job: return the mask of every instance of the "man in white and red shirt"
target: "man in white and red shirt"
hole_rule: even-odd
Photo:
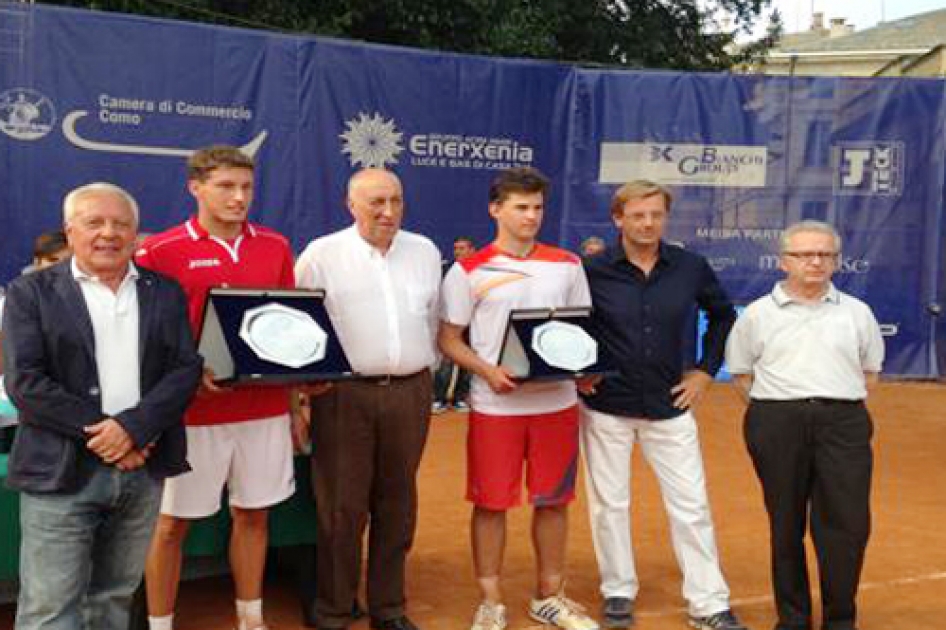
[[[146,576],[150,630],[171,630],[181,566],[181,549],[191,520],[211,516],[220,510],[222,490],[226,485],[233,523],[230,545],[230,560],[235,584],[238,630],[264,629],[261,598],[262,582],[268,538],[267,508],[288,498],[294,491],[293,452],[288,392],[282,388],[255,386],[224,388],[213,385],[213,374],[205,374],[204,384],[185,415],[190,471],[165,486],[160,516],[148,557]],[[147,239],[135,256],[137,263],[175,278],[185,290],[191,324],[196,336],[209,290],[214,287],[294,287],[293,258],[287,239],[276,232],[247,221],[254,185],[254,161],[234,147],[214,146],[196,151],[188,160],[188,189],[197,201],[197,214],[181,225]]]
[[[506,510],[520,504],[523,462],[527,467],[526,481],[533,506],[533,538],[538,567],[538,589],[529,606],[530,617],[569,630],[595,630],[599,626],[564,595],[564,566],[568,503],[573,499],[578,460],[578,417],[576,387],[573,381],[515,382],[504,368],[497,365],[510,310],[590,305],[589,289],[579,259],[569,252],[535,242],[542,223],[548,180],[533,168],[514,168],[501,173],[491,185],[489,211],[496,223],[497,237],[492,244],[454,265],[443,282],[439,342],[441,350],[458,365],[474,373],[471,395],[472,410],[468,436],[468,474],[467,499],[473,502],[472,529],[474,565],[483,600],[475,614],[472,630],[501,630],[507,626],[500,582],[506,527]],[[469,345],[463,338],[469,327]]]

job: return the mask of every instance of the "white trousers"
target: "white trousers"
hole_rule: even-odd
[[[729,608],[729,590],[720,569],[695,418],[690,412],[669,420],[653,421],[606,414],[592,410],[583,405],[581,417],[581,439],[587,473],[586,480],[593,540],[602,582],[602,596],[636,598],[639,587],[632,546],[630,510],[631,494],[631,463],[634,444],[639,442],[646,460],[655,472],[669,520],[673,547],[683,577],[682,594],[688,603],[690,615],[706,616]]]

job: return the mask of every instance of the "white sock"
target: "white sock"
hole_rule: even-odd
[[[173,630],[173,614],[165,616],[158,617],[148,616],[148,624],[149,630]]]
[[[241,620],[248,620],[256,622],[260,622],[263,618],[262,613],[262,599],[254,600],[235,600],[237,616]]]

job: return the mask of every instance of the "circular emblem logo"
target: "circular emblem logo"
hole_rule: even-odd
[[[370,116],[365,113],[360,113],[357,119],[346,121],[347,130],[339,136],[344,141],[342,152],[348,154],[352,166],[359,166],[377,168],[384,168],[388,165],[398,164],[398,155],[405,150],[400,144],[403,134],[397,130],[393,119],[387,121],[378,112]]]
[[[56,113],[52,102],[49,98],[34,90],[23,88],[14,88],[0,94],[0,131],[13,138],[20,140],[36,140],[43,137],[51,131],[56,120]]]

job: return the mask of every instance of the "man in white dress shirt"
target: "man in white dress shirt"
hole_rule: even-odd
[[[750,304],[735,325],[728,341],[726,359],[737,384],[749,399],[744,431],[750,455],[760,480],[770,521],[772,575],[778,619],[776,630],[811,630],[812,608],[804,540],[809,523],[818,561],[824,630],[855,630],[855,600],[870,528],[869,500],[872,464],[872,421],[864,404],[868,384],[876,380],[885,352],[879,327],[868,305],[836,289],[831,282],[840,255],[841,239],[831,225],[815,221],[803,221],[787,228],[782,236],[780,266],[787,276],[771,293]]]
[[[325,289],[325,306],[353,369],[364,378],[339,383],[323,395],[315,397],[312,404],[313,484],[318,513],[316,610],[318,627],[324,630],[348,628],[360,575],[361,541],[369,521],[367,589],[371,628],[382,630],[417,630],[405,614],[404,578],[406,554],[412,543],[417,513],[416,474],[426,440],[432,396],[430,367],[434,364],[440,265],[439,251],[429,239],[400,229],[405,207],[401,183],[394,173],[378,169],[365,169],[353,175],[348,184],[348,206],[355,221],[351,227],[312,241],[297,261],[296,278],[300,287]]]

